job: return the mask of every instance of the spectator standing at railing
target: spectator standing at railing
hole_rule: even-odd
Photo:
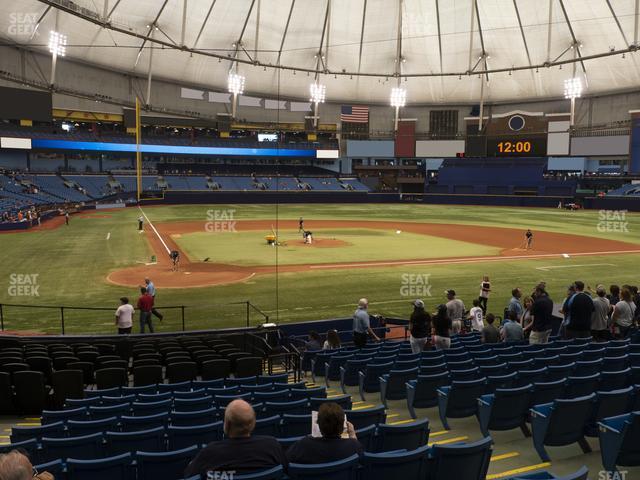
[[[139,298],[137,303],[137,307],[140,312],[140,333],[143,334],[145,333],[145,325],[148,325],[150,333],[154,333],[154,330],[152,322],[151,314],[153,307],[153,297],[149,295],[145,287],[140,288],[141,295]]]
[[[418,299],[411,303],[414,308],[409,320],[410,341],[410,345],[413,353],[419,353],[423,351],[428,340],[428,336],[431,329],[431,317],[425,310],[425,306],[423,300]]]
[[[340,338],[338,332],[334,329],[327,331],[327,337],[323,345],[323,350],[329,350],[338,349],[341,347],[341,343]]]
[[[129,299],[125,297],[120,298],[121,304],[117,309],[115,315],[116,319],[115,323],[118,328],[118,334],[130,334],[132,329],[134,310],[133,306],[129,304]]]
[[[353,339],[354,345],[358,348],[363,348],[367,342],[368,336],[370,336],[376,341],[380,340],[373,330],[370,325],[370,318],[368,312],[368,300],[365,298],[361,298],[358,303],[358,307],[353,316]]]

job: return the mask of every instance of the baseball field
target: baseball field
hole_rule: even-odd
[[[637,284],[640,267],[640,215],[623,212],[571,211],[556,209],[424,205],[420,204],[297,205],[184,205],[85,211],[72,216],[68,227],[59,217],[27,232],[1,234],[0,300],[5,330],[18,330],[27,333],[59,333],[64,318],[65,333],[114,333],[113,313],[122,295],[134,302],[146,275],[155,282],[157,289],[156,304],[165,317],[157,326],[159,331],[180,330],[184,313],[186,329],[237,327],[247,323],[247,301],[258,308],[249,308],[249,322],[254,325],[264,321],[265,316],[278,323],[350,316],[359,297],[370,298],[370,311],[392,317],[407,317],[412,299],[423,298],[430,310],[444,301],[444,289],[454,288],[468,308],[477,296],[482,275],[489,275],[493,286],[488,310],[500,315],[515,285],[529,291],[539,280],[545,280],[553,300],[561,301],[569,284],[577,278],[594,287],[598,283]],[[305,244],[298,227],[302,216],[305,230],[312,232],[313,244]],[[168,251],[180,251],[180,266],[173,272]],[[534,234],[532,246],[527,250],[524,233],[529,228]],[[144,232],[138,232],[137,218],[142,214],[145,218]],[[275,234],[277,245],[269,245],[265,238]],[[73,307],[100,308],[104,310],[81,310]]]

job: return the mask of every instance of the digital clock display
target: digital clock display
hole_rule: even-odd
[[[501,137],[487,138],[487,155],[490,156],[541,156],[546,156],[546,137],[512,136],[506,137]]]

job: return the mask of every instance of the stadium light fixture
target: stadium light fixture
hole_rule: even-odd
[[[58,32],[54,31],[50,31],[49,41],[48,45],[50,53],[52,54],[52,58],[50,80],[50,85],[53,87],[55,80],[57,61],[58,56],[62,57],[66,56],[67,36]]]
[[[576,98],[580,98],[582,93],[582,80],[578,77],[572,77],[574,78],[564,79],[564,95],[565,99],[569,99],[571,103],[570,118],[570,126],[574,126],[575,114],[575,102]]]
[[[326,86],[315,82],[310,85],[310,101],[316,104],[324,103],[326,98]]]
[[[313,122],[315,128],[318,122],[319,117],[318,112],[319,104],[324,103],[326,96],[326,86],[322,84],[315,82],[310,84],[310,101],[314,103],[314,107]]]
[[[233,72],[229,72],[228,79],[228,91],[233,94],[232,105],[232,118],[236,118],[237,99],[238,95],[241,95],[244,91],[245,81],[245,77]]]
[[[67,36],[58,32],[54,31],[50,31],[49,42],[48,46],[50,52],[55,56],[59,56],[64,57],[66,54]]]
[[[394,130],[398,131],[397,130],[398,126],[399,114],[399,109],[405,106],[406,102],[406,89],[399,87],[394,87],[391,91],[390,100],[391,106],[395,108],[395,113]]]
[[[228,78],[228,91],[236,95],[241,95],[244,91],[245,81],[245,77],[236,73],[230,72]]]
[[[582,93],[582,83],[580,77],[573,77],[575,78],[564,79],[564,95],[565,99],[571,99],[580,98]]]

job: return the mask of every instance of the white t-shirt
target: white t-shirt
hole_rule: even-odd
[[[118,320],[117,323],[118,328],[128,328],[132,327],[132,317],[134,313],[134,309],[132,305],[128,304],[125,304],[118,307],[116,311],[116,316]]]
[[[478,331],[482,331],[484,326],[483,319],[483,312],[481,307],[472,307],[469,312],[469,316],[471,317],[471,322],[472,330]]]
[[[481,288],[479,296],[482,298],[488,298],[489,296],[490,282],[484,282],[484,280],[481,284]]]

